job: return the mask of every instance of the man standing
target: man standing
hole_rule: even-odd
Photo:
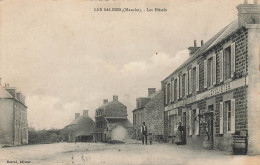
[[[142,137],[142,143],[144,146],[144,140],[147,146],[147,125],[146,127],[145,122],[143,122],[143,126],[141,127]]]

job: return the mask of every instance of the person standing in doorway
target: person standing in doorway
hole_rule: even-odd
[[[144,146],[144,141],[147,146],[147,125],[146,127],[145,122],[143,122],[143,126],[141,127],[142,137],[142,143]]]

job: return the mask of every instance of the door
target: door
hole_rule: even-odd
[[[183,127],[183,144],[186,144],[186,112],[183,112],[183,119],[182,123]]]
[[[208,129],[208,132],[210,137],[209,138],[210,142],[211,141],[215,140],[213,139],[214,137],[214,133],[213,135],[214,131],[214,127],[213,123],[214,125],[213,116],[214,110],[213,105],[209,105],[211,106],[208,106],[209,115],[208,116],[208,121],[207,119],[208,123],[207,121],[209,131]]]

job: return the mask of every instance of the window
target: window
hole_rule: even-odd
[[[212,57],[208,59],[207,62],[207,86],[209,87],[213,85],[213,58]]]
[[[231,46],[230,46],[224,49],[224,80],[226,80],[230,78],[231,78]]]
[[[223,127],[227,129],[224,129],[224,132],[231,131],[231,102],[230,101],[226,101],[225,104],[225,110],[224,108],[225,114],[226,114],[224,118],[225,118],[225,122],[227,124]]]
[[[177,79],[175,79],[174,82],[174,100],[178,99],[177,98]]]
[[[196,122],[195,124],[196,120],[195,122],[196,116],[196,109],[194,110],[192,110],[192,135],[194,135],[196,130]]]
[[[170,83],[168,83],[167,86],[167,104],[171,103],[170,102]]]
[[[183,74],[182,77],[182,97],[186,96],[185,95],[185,89],[186,83],[185,85],[186,74]]]
[[[192,70],[192,92],[195,92],[196,88],[196,68],[195,66]]]

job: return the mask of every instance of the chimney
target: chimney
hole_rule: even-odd
[[[201,42],[201,48],[204,44],[204,41],[202,39]]]
[[[148,97],[154,93],[156,92],[156,88],[148,88]]]
[[[259,6],[257,0],[254,0],[254,4],[248,4],[248,0],[244,0],[244,4],[241,4],[237,6],[238,12],[238,27],[245,26],[248,24],[259,24],[260,22],[260,4]]]
[[[118,96],[116,95],[113,96],[113,101],[118,101]]]
[[[104,104],[108,103],[108,99],[104,99],[103,101],[103,105]]]
[[[88,110],[83,110],[83,117],[88,117]]]
[[[75,119],[78,119],[80,117],[80,113],[75,113]]]
[[[197,42],[198,41],[194,40],[194,46],[193,47],[189,47],[188,50],[189,50],[189,54],[190,56],[194,54],[200,47],[197,47]]]

